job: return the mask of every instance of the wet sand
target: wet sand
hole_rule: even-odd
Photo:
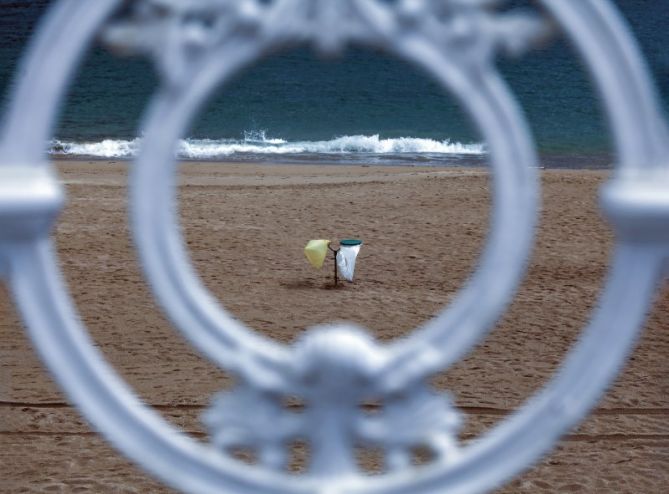
[[[338,319],[355,321],[383,340],[401,337],[446,306],[473,270],[486,236],[491,183],[485,170],[393,167],[297,166],[190,164],[182,168],[180,196],[182,223],[192,258],[206,285],[236,317],[257,330],[287,343],[312,326]],[[59,169],[67,187],[68,203],[55,232],[62,267],[81,316],[105,356],[145,401],[193,436],[207,439],[199,417],[216,392],[230,385],[230,379],[185,342],[157,306],[142,275],[128,230],[125,164],[116,163],[59,162]],[[514,302],[492,333],[467,358],[436,379],[436,386],[450,391],[464,415],[463,441],[469,441],[517,408],[551,376],[587,321],[602,286],[613,241],[610,229],[598,214],[596,191],[607,175],[598,171],[543,171],[544,200],[536,246],[528,274]],[[587,422],[567,436],[551,455],[500,492],[660,493],[669,485],[669,296],[661,294],[630,363]],[[68,404],[31,349],[3,288],[0,292],[0,492],[169,492],[124,459],[99,438]],[[332,290],[330,269],[314,271],[301,254],[308,239],[360,237],[364,240],[354,282]]]

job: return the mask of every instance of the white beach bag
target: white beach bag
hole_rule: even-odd
[[[356,259],[359,253],[362,244],[357,245],[341,245],[341,246],[336,256],[337,267],[341,276],[348,281],[352,282],[354,274]]]

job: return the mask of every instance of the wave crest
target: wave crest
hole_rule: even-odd
[[[378,135],[360,135],[344,136],[325,141],[287,141],[275,138],[267,138],[264,132],[245,132],[243,140],[225,139],[186,139],[179,142],[177,153],[178,157],[189,159],[212,159],[229,157],[233,155],[277,155],[328,154],[335,155],[350,154],[397,155],[409,154],[416,155],[424,154],[433,155],[481,155],[486,153],[485,145],[476,143],[468,144],[452,142],[448,139],[441,141],[430,139],[410,137],[390,138],[382,138]],[[141,146],[141,139],[121,140],[107,139],[97,142],[52,141],[50,152],[56,155],[68,155],[107,158],[128,158],[136,156]]]

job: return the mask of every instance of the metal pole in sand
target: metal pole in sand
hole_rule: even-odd
[[[330,246],[328,244],[328,248],[333,252],[334,256],[333,258],[334,262],[334,287],[338,286],[338,280],[337,259],[337,254],[339,250],[340,249],[334,249]]]

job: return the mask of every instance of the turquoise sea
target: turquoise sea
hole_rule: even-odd
[[[306,48],[275,55],[243,73],[230,85],[221,89],[181,143],[179,153],[185,159],[286,162],[470,165],[485,162],[486,145],[453,100],[426,75],[403,62],[379,53],[352,48],[340,59],[323,61]],[[605,167],[610,161],[608,136],[592,86],[568,44],[559,40],[518,60],[499,60],[500,69],[522,105],[531,124],[545,167]],[[144,59],[117,59],[101,47],[95,47],[88,55],[66,103],[54,140],[47,145],[52,154],[77,157],[130,158],[141,145],[140,119],[158,83],[152,65]],[[655,78],[665,110],[669,109],[669,0],[620,0],[616,2],[635,32]],[[0,1],[0,93],[4,107],[16,65],[29,38],[51,1]],[[533,8],[530,1],[515,1],[519,7]]]

